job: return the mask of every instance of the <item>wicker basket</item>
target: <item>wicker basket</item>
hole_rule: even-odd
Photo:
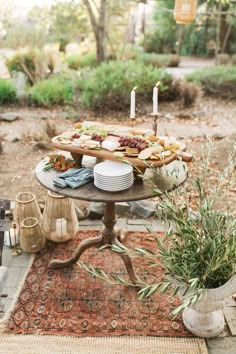
[[[21,230],[20,245],[22,249],[26,252],[31,253],[35,253],[39,251],[44,247],[45,243],[45,238],[42,231],[41,227],[37,218],[32,217],[28,217],[23,220],[21,224]]]
[[[74,205],[72,199],[53,193],[48,190],[48,193],[42,220],[42,228],[46,238],[50,240],[58,243],[67,241],[72,238],[78,229],[78,221]]]
[[[174,17],[177,23],[181,24],[185,24],[189,23],[195,19],[196,13],[197,8],[198,0],[175,0]]]

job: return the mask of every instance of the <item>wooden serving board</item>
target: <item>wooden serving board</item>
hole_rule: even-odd
[[[146,160],[141,160],[136,157],[130,157],[126,156],[122,157],[118,157],[114,156],[114,151],[109,151],[101,148],[100,150],[92,149],[85,149],[72,144],[72,143],[65,144],[60,142],[55,136],[52,140],[53,145],[56,149],[67,151],[71,153],[74,159],[81,158],[81,156],[86,155],[95,157],[101,159],[116,161],[117,162],[128,161],[134,166],[141,168],[147,168],[151,165],[155,167],[161,167],[168,164],[173,161],[177,158],[177,153],[173,153],[168,157],[162,160],[154,160],[150,159]]]

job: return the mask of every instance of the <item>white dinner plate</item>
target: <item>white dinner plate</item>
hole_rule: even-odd
[[[109,177],[119,177],[129,174],[133,171],[133,167],[130,165],[124,163],[120,163],[111,161],[104,161],[106,162],[102,162],[94,166],[94,174],[98,174],[102,176]]]
[[[132,182],[131,184],[126,186],[114,188],[114,189],[108,186],[104,186],[106,187],[98,185],[95,184],[96,187],[102,190],[113,192],[121,191],[129,188],[134,184]]]
[[[121,188],[127,186],[128,186],[134,183],[134,181],[132,181],[132,180],[126,183],[117,184],[101,183],[95,180],[94,182],[98,187],[98,185],[102,187],[106,187],[115,189],[117,188]]]

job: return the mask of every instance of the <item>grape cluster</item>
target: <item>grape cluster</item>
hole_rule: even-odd
[[[76,133],[72,135],[72,139],[79,139],[80,137],[80,135]]]
[[[100,142],[100,143],[104,141],[105,140],[104,137],[99,134],[92,134],[92,140],[94,140]]]
[[[137,137],[131,137],[128,136],[124,137],[120,137],[119,142],[121,147],[124,146],[129,146],[131,148],[137,148],[140,152],[149,146],[148,142],[144,139]]]

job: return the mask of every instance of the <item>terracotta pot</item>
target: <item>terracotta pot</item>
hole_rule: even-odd
[[[22,249],[26,252],[31,253],[35,253],[39,251],[44,247],[45,243],[45,238],[42,231],[41,227],[37,218],[32,217],[28,217],[23,220],[21,224],[21,230],[20,245]]]
[[[74,205],[72,199],[53,193],[48,190],[48,193],[42,220],[42,228],[46,238],[49,240],[56,242],[64,242],[70,240],[78,230],[78,221]]]

